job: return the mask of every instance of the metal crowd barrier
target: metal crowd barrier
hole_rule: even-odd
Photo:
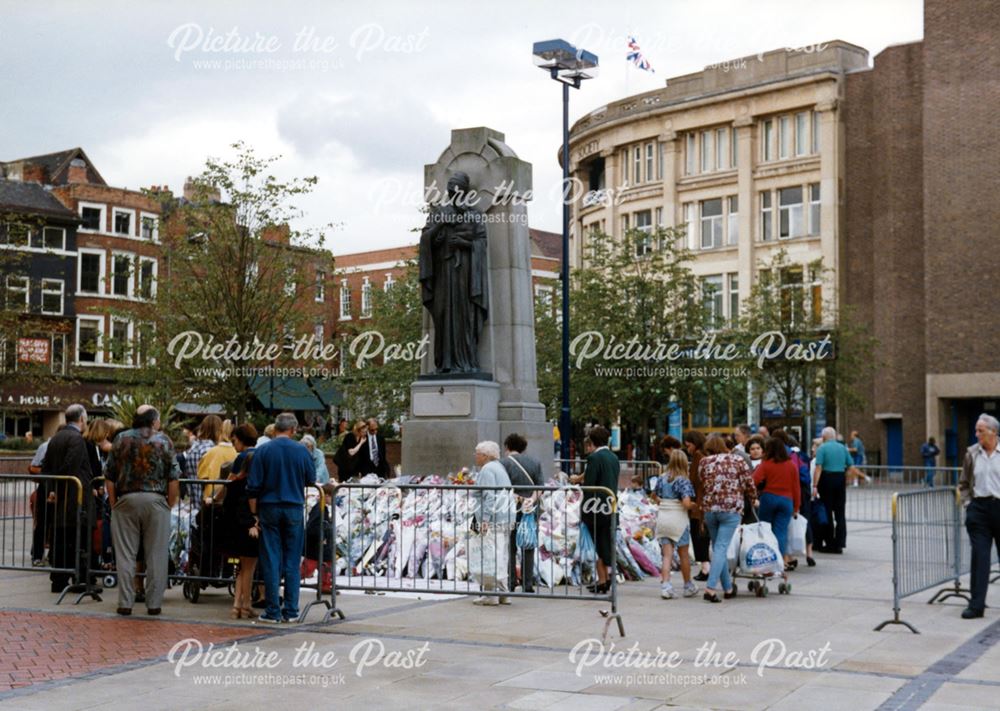
[[[916,634],[920,634],[913,625],[900,619],[901,599],[950,582],[951,586],[938,591],[928,602],[938,602],[953,597],[968,599],[968,590],[961,588],[960,579],[963,573],[963,550],[968,544],[963,535],[962,508],[956,488],[928,488],[923,490],[894,493],[891,501],[893,557],[893,618],[878,625],[874,631],[879,631],[892,624],[903,625]]]
[[[79,590],[85,577],[86,563],[80,553],[85,511],[83,486],[78,478],[67,476],[12,474],[0,474],[0,569],[34,571],[69,576],[73,579],[61,591],[57,604],[70,592]]]
[[[232,483],[226,480],[180,479],[182,498],[171,510],[169,546],[170,572],[168,580],[170,585],[181,585],[184,598],[195,604],[207,588],[226,589],[230,595],[234,594],[235,579],[239,560],[225,549],[228,532],[224,529],[223,504],[215,499],[220,489]],[[98,580],[106,588],[117,582],[113,553],[101,545],[100,550],[95,546],[86,557],[90,563],[88,581]],[[319,545],[318,576],[316,584],[303,583],[299,586],[304,589],[315,589],[315,597],[301,610],[300,619],[304,619],[314,605],[330,606],[323,592],[324,546]],[[91,533],[104,534],[103,528],[110,525],[111,512],[99,504],[95,509],[96,515],[89,528]],[[318,486],[307,487],[303,521],[305,527],[312,500],[325,507],[324,491]],[[104,478],[93,480],[96,486],[103,487]],[[110,532],[102,537],[105,541],[110,540]],[[100,592],[101,585],[95,585],[96,591]]]
[[[866,478],[848,480],[846,498],[846,520],[851,522],[874,523],[892,523],[892,497],[897,492],[910,492],[942,487],[950,491],[957,485],[960,467],[915,467],[863,465],[857,468],[864,474]]]
[[[520,598],[607,601],[611,609],[602,611],[605,638],[612,620],[617,622],[619,633],[624,637],[624,628],[617,602],[616,525],[603,523],[617,514],[617,495],[604,487],[552,487],[538,486],[496,487],[393,483],[377,484],[346,483],[339,485],[336,496],[336,545],[331,607],[324,620],[345,616],[336,599],[338,590],[478,596],[477,604],[506,604]],[[609,538],[608,590],[597,590],[594,545],[578,551],[582,534],[573,525],[577,513],[594,540],[601,533]],[[522,542],[531,537],[524,501],[534,500],[535,548],[523,548],[517,544],[518,529],[523,523]],[[521,588],[516,588],[518,556],[521,561]]]

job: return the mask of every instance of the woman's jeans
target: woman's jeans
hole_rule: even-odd
[[[727,554],[729,545],[741,521],[741,514],[732,512],[707,511],[705,515],[705,523],[712,541],[712,558],[707,587],[717,590],[721,581],[724,592],[730,590],[733,585],[728,566]]]
[[[760,497],[760,503],[759,512],[760,520],[771,524],[772,531],[777,539],[782,556],[787,554],[788,527],[793,513],[794,503],[791,498],[770,493],[763,493]]]

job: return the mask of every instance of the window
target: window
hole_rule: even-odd
[[[42,301],[41,308],[43,314],[62,315],[63,311],[64,281],[56,279],[42,279]]]
[[[314,326],[314,331],[313,335],[316,344],[322,345],[324,341],[324,326],[323,322],[317,322]]]
[[[51,339],[50,363],[52,374],[61,375],[65,374],[66,366],[65,346],[66,338],[65,334],[52,334]]]
[[[739,277],[738,273],[729,273],[728,278],[729,304],[729,320],[730,324],[735,326],[738,320],[740,307],[739,284]]]
[[[762,241],[767,241],[773,239],[773,218],[772,195],[771,191],[762,191],[760,194],[761,216],[760,237]]]
[[[717,327],[721,325],[724,320],[723,307],[723,279],[722,275],[711,275],[703,277],[701,281],[703,298],[703,303],[708,313],[708,323],[709,327]]]
[[[806,154],[809,143],[809,125],[808,118],[809,114],[806,112],[800,112],[795,115],[796,125],[795,154],[798,156]]]
[[[692,175],[696,173],[697,159],[697,152],[696,137],[694,133],[686,133],[686,152],[685,156],[686,160],[685,173],[687,175]]]
[[[53,227],[44,227],[42,231],[42,242],[41,247],[45,249],[54,250],[64,250],[65,246],[65,229]]]
[[[730,165],[733,169],[738,167],[738,152],[737,148],[738,136],[738,130],[734,127],[731,131],[731,152]]]
[[[315,294],[314,298],[315,302],[321,303],[325,301],[325,283],[326,275],[324,271],[317,270],[315,278]]]
[[[820,183],[814,183],[809,185],[809,234],[814,235],[820,234],[821,221],[820,187]]]
[[[727,198],[728,205],[727,226],[728,230],[727,239],[727,244],[732,245],[738,244],[739,223],[738,210],[738,196],[734,195]]]
[[[657,207],[655,213],[655,224],[658,228],[663,226],[663,207]]]
[[[141,236],[143,240],[158,241],[158,221],[155,216],[143,214],[141,217]]]
[[[721,128],[716,130],[716,136],[717,158],[716,169],[721,170],[727,169],[730,167],[728,163],[729,157],[729,141],[728,143],[729,132],[729,128]]]
[[[697,240],[695,228],[695,212],[693,203],[683,203],[684,224],[687,243],[687,248],[693,250],[696,248]]]
[[[779,238],[799,237],[805,233],[804,217],[801,185],[794,187],[779,189]]]
[[[652,181],[654,178],[655,173],[654,162],[654,143],[647,143],[646,146],[645,158],[646,162],[645,169],[645,178],[647,182]]]
[[[657,176],[657,180],[663,180],[664,160],[665,146],[663,142],[658,142],[658,155]]]
[[[637,230],[640,230],[646,234],[636,241],[635,252],[637,257],[641,257],[651,252],[652,248],[652,244],[650,234],[652,230],[652,219],[650,210],[646,210],[635,213],[635,225]]]
[[[132,326],[130,322],[116,319],[112,319],[111,326],[111,339],[107,355],[109,363],[122,364],[131,364],[131,338]]]
[[[151,364],[155,364],[155,358],[151,356],[150,349],[153,341],[154,329],[152,324],[144,323],[146,324],[139,324],[136,329],[134,347],[134,361],[136,365]]]
[[[30,230],[27,225],[19,223],[4,223],[3,243],[15,247],[29,247],[29,240]]]
[[[642,155],[640,146],[635,146],[633,150],[633,183],[636,184],[642,182],[641,167],[642,169]]]
[[[722,198],[700,201],[701,215],[701,247],[704,249],[722,246],[723,223]]]
[[[811,318],[813,326],[819,326],[822,322],[823,303],[822,302],[822,271],[820,267],[816,266],[811,266],[809,270],[810,277],[811,305]]]
[[[774,138],[774,122],[771,118],[763,122],[763,161],[773,161],[776,156],[776,147]]]
[[[30,283],[28,277],[8,275],[6,278],[7,302],[7,306],[10,310],[27,312],[29,308]]]
[[[790,117],[783,116],[778,119],[778,130],[779,158],[784,159],[789,157],[791,152],[792,134],[792,129]]]
[[[82,318],[78,319],[77,340],[77,363],[99,363],[103,361],[100,345],[103,328],[103,320],[96,318]]]
[[[781,321],[784,326],[793,327],[801,326],[804,314],[803,272],[801,267],[795,267],[783,268],[780,275],[780,305]]]
[[[149,258],[140,258],[140,264],[138,274],[138,296],[143,299],[153,299],[156,295],[157,260]]]
[[[81,205],[80,210],[80,214],[82,222],[78,229],[92,231],[102,231],[104,226],[104,210],[103,206],[93,206]]]
[[[629,216],[626,214],[622,216],[622,231],[623,237],[627,233],[630,228]]]
[[[714,156],[714,135],[712,131],[703,131],[701,134],[701,172],[708,172],[714,170],[715,159]]]
[[[811,145],[811,151],[814,155],[819,153],[819,113],[814,111],[811,116],[812,120]]]
[[[132,295],[132,274],[133,256],[128,254],[119,254],[115,253],[112,258],[112,273],[111,277],[112,295],[128,297]]]
[[[343,320],[349,320],[351,317],[351,291],[349,283],[345,280],[341,282],[340,297],[340,318]]]
[[[392,273],[387,273],[385,281],[384,282],[383,289],[386,293],[394,286],[395,282]]]
[[[97,294],[102,293],[104,280],[104,252],[86,252],[79,250],[79,281],[78,290],[82,293]]]
[[[290,275],[286,280],[284,287],[284,292],[285,296],[290,297],[295,297],[297,289],[297,285],[295,280],[294,275]]]
[[[372,291],[370,281],[368,277],[364,277],[361,292],[361,318],[367,318],[372,316]]]
[[[115,234],[133,236],[133,227],[134,211],[126,210],[115,208],[113,210],[113,227]]]

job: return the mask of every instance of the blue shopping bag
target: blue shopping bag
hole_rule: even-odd
[[[581,521],[579,540],[577,549],[579,560],[585,563],[595,563],[597,559],[597,553],[593,538],[588,529],[587,525]]]
[[[523,515],[516,532],[516,543],[519,548],[526,549],[533,549],[537,548],[537,525],[534,513],[528,513]]]

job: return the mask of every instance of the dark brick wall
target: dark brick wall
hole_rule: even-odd
[[[925,385],[923,225],[922,88],[921,43],[890,47],[875,58],[873,71],[849,75],[845,94],[846,152],[846,278],[845,301],[857,309],[858,321],[868,326],[879,341],[875,353],[875,374],[863,389],[870,402],[864,412],[851,414],[846,425],[859,430],[870,447],[886,452],[881,423],[873,419],[876,413],[898,413],[903,416],[905,460],[914,461],[925,430],[924,389]]]
[[[926,168],[924,181],[926,265],[927,365],[930,373],[1000,371],[1000,331],[986,324],[995,323],[1000,252],[1000,120],[1000,5],[996,0],[925,0],[924,78],[925,87],[923,148]]]

